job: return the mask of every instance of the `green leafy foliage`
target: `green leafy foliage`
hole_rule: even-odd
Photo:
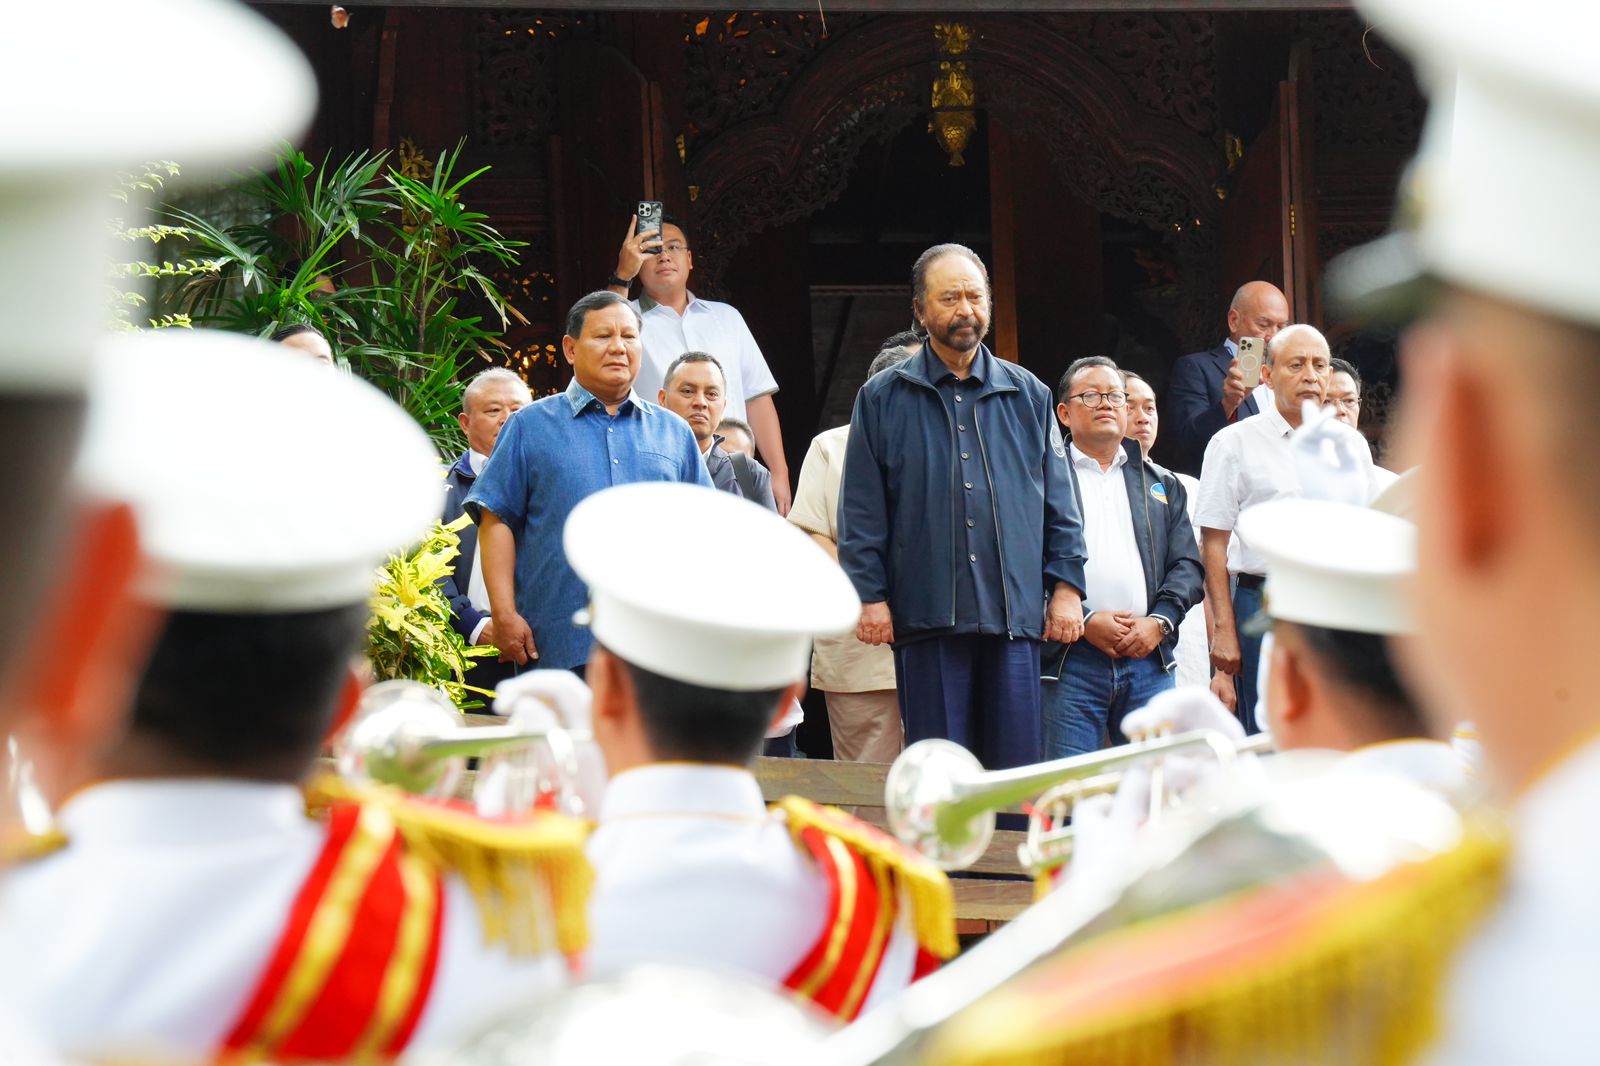
[[[493,646],[469,646],[451,625],[451,607],[437,580],[453,571],[453,560],[459,556],[459,532],[470,519],[465,515],[448,525],[439,522],[426,539],[407,555],[391,557],[378,573],[379,580],[372,598],[372,614],[368,628],[368,655],[378,680],[410,679],[441,688],[463,710],[483,706],[481,698],[492,693],[465,683],[472,659],[499,654]]]
[[[114,329],[131,332],[139,327],[132,316],[150,303],[145,291],[155,279],[191,279],[216,274],[222,265],[220,260],[187,258],[180,261],[149,262],[141,258],[112,264],[110,271],[111,290],[109,296]],[[145,163],[138,171],[120,173],[110,195],[120,203],[129,204],[134,195],[140,193],[159,194],[165,187],[167,180],[180,174],[180,167],[173,161]],[[113,232],[117,239],[131,245],[158,247],[164,242],[187,241],[193,234],[185,227],[159,224],[130,226],[120,217],[112,220]],[[149,328],[186,328],[192,325],[189,315],[169,312],[146,318]]]
[[[442,454],[453,455],[466,445],[455,418],[460,406],[462,369],[490,349],[505,347],[500,337],[513,319],[524,321],[488,276],[496,267],[515,265],[522,242],[509,241],[463,201],[463,193],[487,168],[459,174],[462,143],[431,163],[407,142],[393,165],[389,153],[356,153],[339,162],[314,164],[293,147],[282,148],[273,171],[254,174],[240,188],[262,211],[258,220],[223,227],[177,207],[167,212],[203,264],[213,266],[182,285],[171,313],[191,316],[195,323],[265,336],[287,325],[306,322],[322,332],[353,373],[387,392],[427,429]]]

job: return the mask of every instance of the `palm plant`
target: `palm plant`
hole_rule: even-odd
[[[280,151],[274,172],[254,174],[241,188],[261,208],[260,219],[224,227],[174,207],[169,213],[186,228],[197,253],[219,264],[216,272],[194,279],[178,293],[178,309],[200,324],[261,335],[300,321],[323,331],[354,373],[389,393],[426,428],[443,454],[455,453],[465,445],[454,417],[460,405],[462,368],[486,349],[504,346],[499,337],[513,318],[524,321],[487,274],[496,266],[514,266],[521,242],[509,241],[462,201],[462,191],[488,167],[457,176],[463,145],[459,143],[432,164],[406,142],[395,166],[388,152],[356,153],[335,164],[315,165],[293,147]],[[481,307],[494,317],[487,325]]]

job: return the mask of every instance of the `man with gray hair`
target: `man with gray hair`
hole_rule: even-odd
[[[464,515],[464,503],[476,479],[486,465],[502,427],[512,414],[533,402],[527,382],[510,369],[499,367],[481,371],[464,389],[458,421],[470,446],[447,471],[443,522],[450,523]],[[452,607],[452,625],[468,644],[495,644],[495,640],[486,586],[483,579],[477,526],[469,524],[459,532],[460,545],[453,572],[440,580]],[[512,673],[503,663],[475,660],[468,681],[478,687],[490,689]]]
[[[987,270],[971,248],[946,243],[926,250],[912,267],[912,312],[927,336],[922,353],[869,380],[856,399],[839,503],[839,559],[864,602],[857,635],[868,645],[892,644],[907,739],[943,738],[966,746],[990,769],[1037,762],[1041,752],[1040,641],[1075,642],[1083,633],[1084,537],[1050,389],[1029,371],[995,356],[982,342],[989,329],[991,293]]]
[[[624,298],[603,290],[578,299],[568,314],[562,350],[575,375],[564,392],[533,402],[506,421],[489,460],[463,505],[479,526],[481,564],[500,661],[527,667],[582,670],[592,643],[589,630],[574,623],[573,617],[587,603],[587,590],[566,561],[561,539],[566,518],[579,501],[609,486],[639,481],[686,481],[712,487],[695,438],[683,420],[633,393],[641,358],[639,314]]]
[[[1310,401],[1320,410],[1326,398],[1332,359],[1326,339],[1312,326],[1297,323],[1280,330],[1267,345],[1262,374],[1272,387],[1273,404],[1256,416],[1221,428],[1206,449],[1195,521],[1202,529],[1201,559],[1205,570],[1206,594],[1214,615],[1211,649],[1212,691],[1238,714],[1249,733],[1259,732],[1255,712],[1260,636],[1240,633],[1236,620],[1252,618],[1260,610],[1267,563],[1259,553],[1234,534],[1236,519],[1245,508],[1271,500],[1301,495],[1302,486],[1288,438],[1302,423],[1304,403]],[[1369,491],[1372,483],[1370,454],[1364,447],[1354,459]]]
[[[864,644],[853,632],[837,636],[817,637],[813,648],[811,686],[825,695],[835,758],[842,761],[891,762],[902,748],[903,739],[893,654],[888,648]],[[831,557],[838,559],[837,513],[850,424],[819,433],[811,443],[800,470],[799,481],[788,520],[808,533]],[[921,348],[920,338],[898,335],[888,338],[867,371],[868,380],[914,356]]]

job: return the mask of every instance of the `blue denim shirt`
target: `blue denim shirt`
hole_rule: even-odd
[[[482,509],[491,512],[511,529],[516,538],[516,608],[532,629],[541,667],[567,669],[587,661],[592,639],[589,630],[573,624],[572,615],[587,604],[587,590],[567,562],[562,545],[563,526],[570,512],[583,498],[613,485],[645,481],[681,481],[712,485],[689,425],[673,414],[630,393],[612,416],[601,402],[574,380],[563,394],[545,397],[515,413],[503,426],[492,455],[467,498],[464,509],[479,523]]]

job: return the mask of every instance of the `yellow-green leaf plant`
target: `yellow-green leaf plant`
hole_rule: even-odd
[[[368,629],[368,655],[378,680],[409,679],[442,689],[462,711],[483,706],[491,691],[466,683],[473,659],[497,655],[499,650],[489,645],[469,646],[451,624],[452,610],[438,580],[454,571],[453,561],[460,555],[458,532],[471,520],[464,515],[449,524],[437,523],[429,535],[406,556],[393,556],[379,569]]]

